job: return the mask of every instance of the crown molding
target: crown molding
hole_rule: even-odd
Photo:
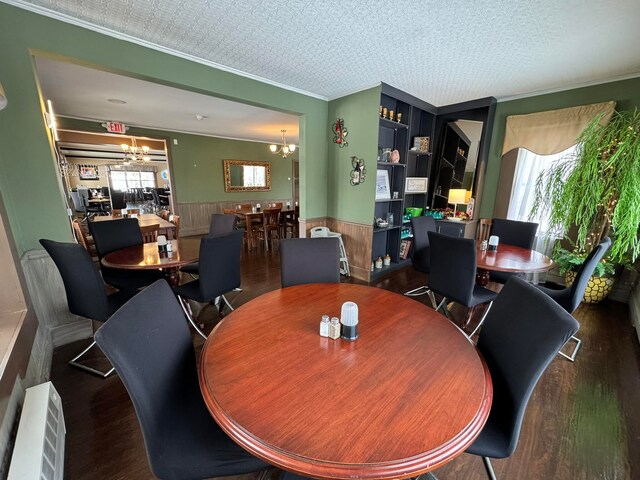
[[[328,97],[328,101],[332,101],[341,98],[358,93],[364,91],[377,87],[381,86],[382,84],[381,82],[377,82],[377,83],[347,91],[331,97]]]
[[[93,31],[108,36],[177,57],[196,63],[253,80],[279,88],[310,97],[325,101],[329,101],[327,97],[295,87],[280,83],[275,81],[214,62],[192,55],[125,34],[120,32],[43,7],[29,3],[23,0],[0,0],[3,3],[66,23]]]
[[[593,86],[632,79],[640,77],[640,72],[636,73],[612,77],[605,79],[588,81],[575,84],[568,86],[546,89],[536,91],[527,93],[501,97],[497,96],[496,98],[498,103],[506,102],[516,100],[550,94],[573,90]]]

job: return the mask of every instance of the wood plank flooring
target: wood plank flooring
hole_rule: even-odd
[[[609,301],[597,306],[581,306],[575,314],[581,325],[580,336],[584,343],[574,364],[558,356],[542,378],[532,397],[524,422],[518,447],[513,457],[492,462],[499,480],[551,479],[602,480],[640,479],[640,347],[634,330],[629,323],[627,305]],[[57,348],[54,354],[52,380],[62,397],[67,428],[65,478],[69,480],[98,479],[152,479],[138,422],[127,392],[116,375],[104,380],[68,366],[66,362],[89,342],[83,341]],[[233,302],[239,305],[263,293],[280,287],[279,252],[258,250],[251,253],[243,252],[242,291]],[[434,473],[441,479],[483,480],[487,478],[480,458],[464,454]],[[400,293],[427,283],[426,275],[415,273],[410,266],[379,281],[373,285]],[[206,306],[199,316],[211,329],[217,317],[214,307]],[[461,309],[453,308],[455,318],[461,320],[465,314]],[[202,342],[198,336],[193,337],[199,353]],[[429,304],[425,294],[415,300]]]

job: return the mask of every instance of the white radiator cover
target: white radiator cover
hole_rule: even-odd
[[[62,480],[64,469],[64,449],[66,428],[64,422],[61,399],[51,382],[47,382],[27,389],[8,475],[8,480]]]

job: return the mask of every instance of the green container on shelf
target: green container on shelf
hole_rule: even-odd
[[[413,217],[417,217],[421,215],[423,210],[423,208],[417,207],[409,207],[405,208],[405,213],[410,215]]]

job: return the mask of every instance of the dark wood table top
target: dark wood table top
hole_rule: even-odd
[[[519,272],[530,273],[547,271],[553,267],[553,261],[545,255],[536,251],[502,243],[499,244],[496,252],[477,250],[477,268],[491,271],[512,272]]]
[[[209,336],[201,355],[200,382],[203,397],[213,417],[233,439],[251,453],[280,468],[316,478],[399,478],[412,477],[443,465],[466,449],[478,435],[489,414],[493,392],[488,368],[475,347],[463,333],[443,316],[415,300],[378,288],[348,284],[313,284],[290,287],[265,294],[243,305],[222,320]],[[321,315],[339,316],[344,301],[355,301],[359,308],[359,339],[353,342],[319,337]]]
[[[154,214],[138,214],[136,218],[138,219],[139,224],[141,227],[148,226],[156,224],[160,224],[160,229],[175,229],[175,225],[159,216]],[[93,217],[92,221],[103,221],[118,220],[124,218],[120,216],[105,215],[103,216],[99,216]]]
[[[102,258],[102,264],[107,267],[123,269],[141,270],[167,268],[177,268],[193,262],[198,261],[199,256],[200,238],[187,238],[185,239],[171,240],[173,250],[170,256],[167,254],[160,254],[156,242],[133,246],[111,252]]]

